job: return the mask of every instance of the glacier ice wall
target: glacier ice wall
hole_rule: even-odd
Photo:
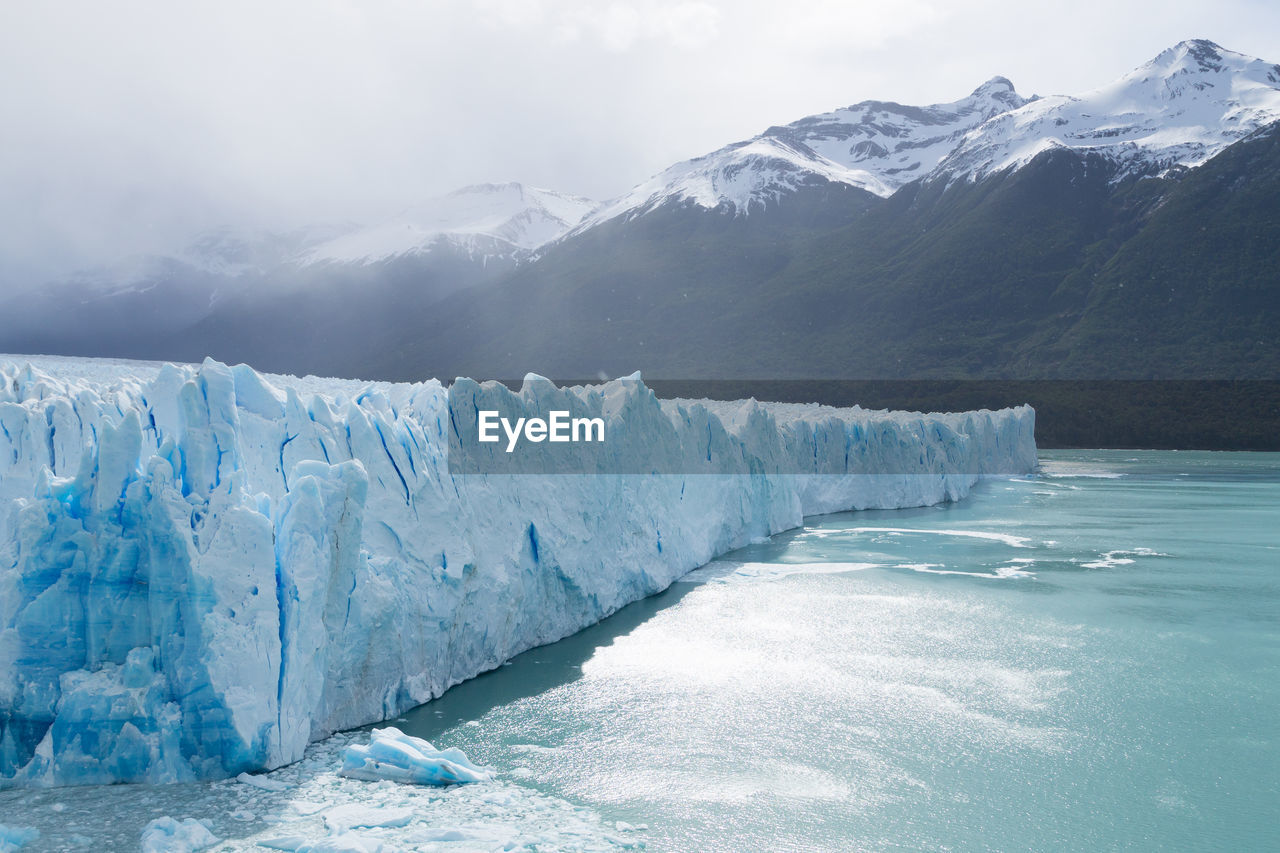
[[[448,464],[449,394],[441,383],[387,384],[261,376],[244,365],[160,366],[65,361],[0,364],[0,786],[194,780],[280,766],[300,758],[307,743],[334,731],[388,719],[533,646],[557,640],[666,585],[722,552],[800,523],[802,515],[856,508],[919,506],[962,497],[982,474],[1028,472],[1035,466],[1032,409],[926,415],[761,404],[658,400],[638,381],[569,389],[530,379],[520,391],[458,379],[452,395],[479,409],[497,401],[539,413],[585,400],[604,415],[621,448],[658,444],[666,456],[737,474],[451,475]]]

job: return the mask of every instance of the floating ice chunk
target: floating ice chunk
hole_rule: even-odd
[[[18,850],[27,844],[39,838],[40,832],[33,828],[10,827],[0,823],[0,853],[11,853]]]
[[[293,835],[291,836],[282,836],[256,841],[258,846],[275,850],[288,851],[288,853],[293,853],[307,844],[307,837],[299,835]]]
[[[308,816],[315,814],[321,811],[325,808],[325,804],[318,802],[303,800],[294,800],[289,804],[299,815]]]
[[[296,849],[296,853],[382,853],[386,849],[381,841],[375,838],[348,833],[342,835],[334,836],[300,846]]]
[[[432,828],[416,833],[411,840],[416,843],[453,843],[470,840],[474,840],[471,835],[459,829],[449,828]]]
[[[519,842],[516,835],[509,826],[489,824],[458,827],[429,827],[415,832],[405,840],[415,845],[434,845],[438,844],[463,845],[457,848],[451,847],[445,849],[474,850],[508,850],[517,849]],[[547,849],[562,849],[549,843]]]
[[[236,778],[237,782],[268,791],[277,792],[285,790],[290,787],[285,783],[265,775],[253,775],[242,771]]]
[[[167,816],[151,821],[143,830],[141,837],[141,853],[191,853],[211,847],[219,841],[206,824],[190,817],[180,821]]]
[[[405,827],[413,818],[415,814],[414,809],[407,807],[373,807],[358,803],[353,803],[335,807],[324,814],[324,822],[331,832],[341,834],[355,828]]]
[[[369,745],[354,744],[344,749],[341,775],[367,781],[388,781],[412,784],[440,785],[485,781],[492,779],[490,772],[471,763],[462,751],[456,748],[439,750],[425,740],[407,735],[395,727],[373,728]]]

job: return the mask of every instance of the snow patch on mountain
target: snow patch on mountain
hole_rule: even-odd
[[[976,179],[1004,170],[1020,168],[1045,150],[1064,149],[1101,154],[1118,165],[1117,178],[1138,174],[1162,174],[1175,167],[1195,167],[1259,128],[1280,119],[1280,66],[1236,53],[1204,40],[1192,40],[1179,43],[1118,80],[1078,97],[1056,96],[1041,99],[996,117],[971,132],[937,169],[936,177]]]
[[[370,264],[404,255],[421,254],[448,247],[477,260],[531,251],[565,234],[598,205],[595,201],[572,195],[510,183],[469,186],[409,208],[393,219],[351,231],[299,255],[299,264],[334,263]]]

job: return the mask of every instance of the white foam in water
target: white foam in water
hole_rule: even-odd
[[[929,574],[961,576],[988,579],[1001,579],[1034,577],[1034,574],[1014,565],[1003,565],[994,567],[992,571],[986,572],[967,571],[937,567],[933,564],[903,564],[895,567],[909,569],[913,571]]]
[[[1072,478],[1115,479],[1123,478],[1125,474],[1109,470],[1100,463],[1095,463],[1070,460],[1042,460],[1037,473],[1042,477],[1058,479]]]
[[[1000,542],[1015,548],[1028,548],[1031,540],[1026,537],[983,531],[974,531],[950,529],[928,529],[885,527],[853,527],[847,528],[847,532],[860,533],[915,534],[966,537]]]
[[[725,560],[717,560],[684,576],[679,582],[696,584],[707,583],[726,583],[740,581],[758,581],[773,580],[794,575],[833,574],[877,568],[879,564],[855,562],[766,563],[762,562],[740,562]]]
[[[1148,548],[1140,547],[1127,550],[1116,550],[1104,552],[1095,560],[1081,563],[1082,567],[1092,569],[1108,569],[1118,566],[1135,564],[1135,557],[1166,557],[1170,555]]]

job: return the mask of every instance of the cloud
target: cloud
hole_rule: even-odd
[[[556,3],[550,8],[538,2],[527,3],[516,0],[483,0],[478,7],[488,24],[532,31],[548,30],[557,43],[568,45],[581,43],[613,52],[627,52],[643,41],[658,42],[680,48],[694,48],[708,44],[716,38],[721,11],[707,2],[665,2],[654,0],[600,2],[589,0]]]
[[[329,221],[369,221],[470,182],[515,180],[600,198],[619,194],[674,162],[750,136],[769,126],[868,98],[927,103],[956,99],[996,73],[1010,77],[1024,93],[1077,92],[1105,83],[1185,37],[1206,37],[1237,50],[1280,61],[1280,6],[1247,0],[1138,2],[1077,0],[1072,12],[1010,0],[971,0],[963,5],[935,0],[807,0],[803,4],[757,0],[229,0],[217,3],[171,3],[164,0],[60,0],[56,3],[11,3],[0,31],[0,188],[0,292],[39,282],[42,276],[126,254],[170,250],[203,229],[224,225],[284,228]]]
[[[891,41],[937,26],[962,8],[957,4],[943,5],[922,0],[901,0],[891,3],[862,0],[809,0],[780,18],[773,32],[776,37],[798,47],[803,46],[811,51],[840,51],[847,52],[882,46]],[[756,4],[765,7],[770,4]]]

